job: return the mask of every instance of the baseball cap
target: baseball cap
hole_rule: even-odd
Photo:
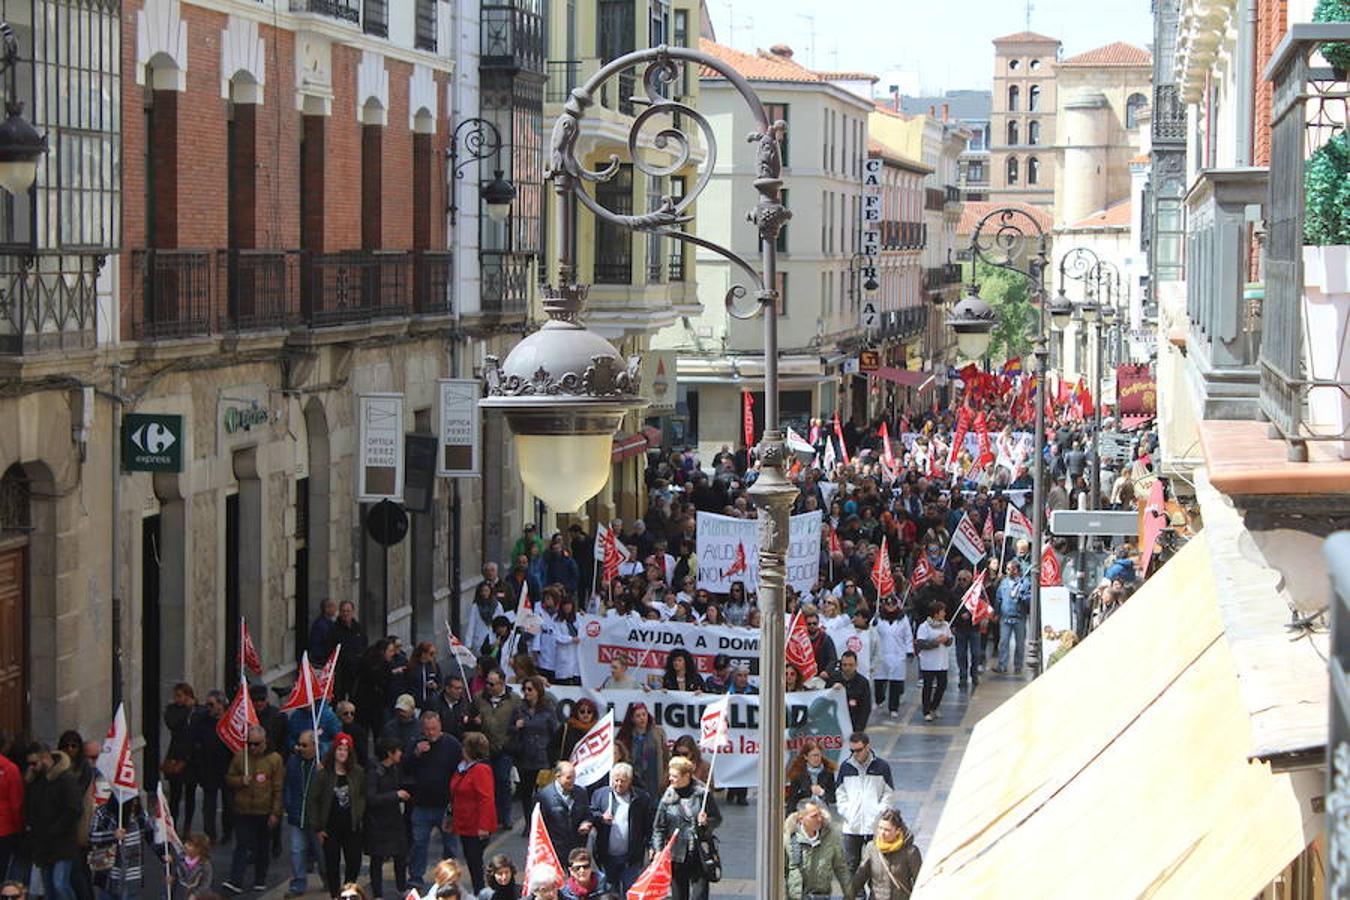
[[[404,693],[398,696],[394,705],[398,709],[406,711],[411,711],[415,709],[415,701],[412,695]]]

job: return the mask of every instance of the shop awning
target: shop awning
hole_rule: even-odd
[[[1050,670],[982,720],[974,731],[920,874],[917,898],[1248,897],[1256,895],[1317,835],[1321,817],[1313,813],[1311,798],[1324,792],[1319,773],[1275,774],[1265,762],[1248,762],[1251,722],[1219,615],[1205,533],[1194,538],[1103,625]]]
[[[613,439],[611,459],[612,463],[618,463],[646,451],[649,446],[648,438],[644,435],[620,432]]]
[[[934,380],[933,372],[914,371],[890,367],[880,367],[867,374],[873,377],[883,379],[905,387],[910,387],[920,391],[928,387]]]
[[[1154,415],[1121,415],[1121,429],[1128,431],[1135,430],[1154,420]]]

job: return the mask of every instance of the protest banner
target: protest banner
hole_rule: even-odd
[[[697,517],[698,587],[714,593],[728,593],[733,582],[742,581],[749,592],[756,592],[759,560],[759,522],[754,519],[743,519],[699,511]],[[818,512],[792,516],[790,522],[790,544],[787,559],[787,583],[800,592],[807,592],[814,588],[819,569],[822,514]]]
[[[826,621],[823,617],[821,622],[835,647],[837,657],[850,650],[857,656],[858,672],[866,678],[871,679],[871,639],[875,632],[870,629],[860,633],[853,625],[851,619],[842,616]]]
[[[582,698],[590,698],[601,711],[612,710],[615,722],[622,722],[632,704],[645,703],[655,723],[661,725],[669,743],[687,735],[698,741],[702,735],[702,717],[708,706],[729,696],[727,733],[730,749],[718,754],[716,781],[719,788],[757,788],[759,765],[759,697],[755,695],[716,695],[669,691],[613,690],[597,691],[584,688],[552,686],[549,691],[558,699],[560,716],[569,717],[575,703]],[[784,751],[789,760],[807,738],[817,741],[828,756],[837,762],[847,751],[847,739],[852,729],[845,691],[840,685],[826,690],[792,692],[787,694]]]
[[[759,630],[749,628],[647,620],[625,617],[582,615],[577,618],[582,639],[579,648],[582,685],[598,688],[609,675],[611,661],[620,653],[627,658],[631,676],[649,687],[660,687],[668,653],[676,649],[685,649],[693,656],[699,674],[705,676],[713,672],[713,661],[718,654],[726,654],[734,665],[741,663],[749,664],[752,683],[758,684],[759,660]]]

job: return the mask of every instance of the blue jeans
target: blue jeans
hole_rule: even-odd
[[[510,774],[515,762],[508,754],[502,753],[494,756],[491,763],[494,777],[494,799],[499,827],[505,830],[509,830],[511,826],[511,807],[512,793],[510,779]]]
[[[72,872],[74,863],[70,860],[60,860],[48,866],[42,866],[40,870],[45,893],[47,900],[77,900],[71,885]]]
[[[418,885],[425,885],[424,877],[428,863],[428,847],[432,830],[440,828],[446,812],[444,807],[415,806],[411,814],[411,843],[409,859],[409,881]],[[441,830],[441,855],[438,859],[447,859],[458,856],[458,839],[451,831]]]
[[[642,873],[644,867],[639,864],[632,864],[623,859],[604,858],[600,862],[602,872],[610,890],[618,893],[622,896],[626,896],[628,890]]]
[[[307,828],[303,828],[287,822],[289,834],[291,877],[289,888],[291,893],[305,893],[308,882],[308,874],[312,867],[317,867],[322,857],[316,833]]]
[[[959,681],[964,684],[968,680],[968,676],[973,676],[974,680],[978,682],[978,666],[982,662],[981,635],[977,630],[962,632],[955,632],[955,642],[956,659],[959,672]]]
[[[1006,670],[1008,665],[1008,657],[1010,649],[1014,651],[1014,666],[1016,670],[1021,670],[1024,664],[1026,629],[1025,622],[1021,620],[1011,620],[1004,619],[1000,625],[999,668]]]

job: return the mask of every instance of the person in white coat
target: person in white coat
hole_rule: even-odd
[[[918,627],[914,645],[918,648],[920,674],[922,681],[922,704],[925,721],[930,721],[939,716],[938,708],[945,692],[950,664],[949,653],[954,639],[950,625],[946,620],[946,605],[941,601],[935,601],[930,608],[929,618]]]
[[[880,712],[884,702],[892,718],[899,718],[899,706],[904,690],[909,657],[914,653],[914,632],[908,617],[904,613],[896,596],[891,595],[882,602],[875,628],[876,640],[871,661],[871,671],[873,680],[875,708]]]
[[[876,823],[881,812],[888,807],[894,785],[890,765],[873,752],[868,735],[864,733],[853,733],[849,739],[850,755],[841,762],[836,778],[836,808],[843,821],[844,849],[848,868],[852,871],[859,867],[863,847],[873,838]]]

